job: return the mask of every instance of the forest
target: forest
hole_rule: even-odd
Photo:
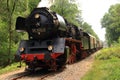
[[[0,66],[4,66],[3,67],[8,65],[14,62],[14,55],[16,52],[19,42],[22,38],[25,38],[25,33],[17,33],[15,30],[15,26],[16,18],[19,16],[27,16],[34,7],[36,7],[40,0],[34,0],[36,1],[30,0],[23,0],[25,1],[17,0],[0,0]]]

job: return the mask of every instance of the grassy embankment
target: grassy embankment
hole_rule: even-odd
[[[4,68],[0,67],[0,75],[6,73],[17,70],[21,69],[16,66],[19,66],[19,63],[14,63],[10,65],[5,67]],[[22,66],[25,66],[25,64],[22,64]]]
[[[117,45],[110,48],[106,48],[99,51],[97,53],[95,57],[95,60],[93,64],[92,69],[81,79],[84,80],[120,80],[120,46],[118,43]]]

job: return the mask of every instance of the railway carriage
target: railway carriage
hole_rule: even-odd
[[[103,42],[99,40],[97,40],[97,45],[96,45],[98,50],[102,48],[103,48]]]
[[[90,53],[89,54],[94,52],[94,50],[95,52],[97,48],[96,43],[97,45],[96,38],[95,37],[86,32],[83,32],[83,37],[81,39],[84,50],[88,52],[86,53]]]

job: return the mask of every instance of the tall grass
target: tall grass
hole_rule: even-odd
[[[103,49],[97,52],[95,56],[95,60],[93,64],[92,69],[81,79],[84,80],[120,80],[120,43],[115,44],[117,43],[115,43],[112,47]]]
[[[103,49],[96,54],[95,59],[101,60],[105,60],[115,58],[113,57],[120,58],[120,46],[116,46],[118,47],[112,47]]]
[[[116,58],[111,58],[113,59],[105,60],[97,60],[95,61],[93,66],[91,70],[81,79],[84,80],[120,80],[120,59]]]

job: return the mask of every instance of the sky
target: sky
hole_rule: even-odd
[[[92,28],[98,36],[100,39],[100,40],[105,41],[105,30],[106,29],[102,28],[101,23],[100,23],[102,18],[107,11],[108,13],[108,9],[109,9],[111,5],[118,3],[120,3],[120,0],[78,0],[78,4],[80,8],[82,11],[82,16],[83,20],[92,26]]]
[[[80,9],[81,11],[82,9],[82,17],[84,21],[88,23],[88,24],[92,26],[92,28],[98,36],[100,39],[100,40],[105,41],[105,30],[106,29],[102,28],[100,21],[101,23],[101,20],[106,12],[108,12],[108,8],[109,9],[111,5],[113,5],[117,3],[120,3],[120,0],[76,0],[78,5]],[[46,7],[50,7],[51,6],[47,4],[50,4],[49,0],[41,0],[40,5],[39,3],[39,7],[44,7],[42,6]]]

